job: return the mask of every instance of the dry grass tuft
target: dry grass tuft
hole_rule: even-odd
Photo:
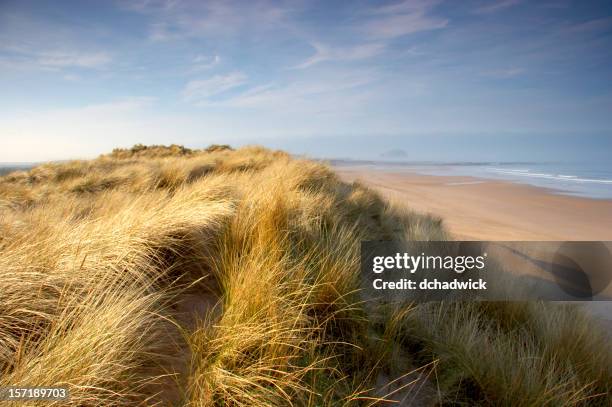
[[[326,165],[292,158],[286,153],[252,146],[234,150],[224,145],[198,151],[176,146],[139,146],[116,150],[95,160],[40,165],[32,170],[13,172],[0,179],[0,386],[19,385],[69,386],[73,397],[61,405],[86,406],[167,404],[197,406],[309,405],[318,406],[386,404],[382,398],[393,399],[418,381],[401,381],[415,371],[428,372],[430,378],[418,384],[429,388],[428,404],[574,405],[610,403],[610,344],[578,310],[543,304],[432,304],[393,309],[364,303],[359,293],[359,244],[362,239],[448,240],[441,220],[419,215],[387,202],[363,185],[342,183]]]

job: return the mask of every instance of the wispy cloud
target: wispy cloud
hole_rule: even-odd
[[[301,63],[291,68],[294,69],[304,69],[325,61],[353,61],[371,58],[378,55],[384,51],[386,47],[384,43],[377,42],[373,43],[368,43],[350,47],[333,47],[320,43],[311,43],[316,53]]]
[[[607,17],[603,18],[593,19],[587,21],[576,24],[569,26],[566,30],[567,33],[590,33],[594,32],[607,30],[612,28],[612,17]]]
[[[144,12],[155,10],[164,10],[168,11],[174,9],[182,3],[184,3],[180,0],[121,0],[118,2],[120,6],[126,9],[135,11]]]
[[[371,10],[372,18],[364,24],[364,28],[366,35],[371,38],[382,39],[390,39],[418,32],[439,29],[448,26],[448,19],[436,17],[430,14],[432,10],[439,2],[426,0],[406,0],[402,2],[384,6]]]
[[[227,107],[271,108],[296,109],[303,111],[315,111],[326,110],[330,111],[342,105],[349,105],[354,98],[347,98],[347,92],[353,91],[371,83],[379,77],[371,72],[364,72],[352,73],[340,71],[323,77],[305,79],[281,85],[272,83],[254,87],[218,103]],[[338,99],[342,100],[342,103],[338,103]]]
[[[181,94],[184,101],[198,104],[208,102],[210,98],[221,94],[246,83],[247,79],[246,75],[240,72],[234,72],[224,75],[218,75],[208,79],[198,80],[194,80],[187,83]]]
[[[75,82],[80,80],[81,79],[80,76],[72,74],[67,74],[62,77],[62,78],[67,81]]]
[[[475,9],[473,12],[476,14],[488,14],[497,12],[520,4],[523,0],[501,0],[493,2],[488,2],[484,5]]]
[[[206,70],[212,68],[220,63],[221,59],[219,55],[208,56],[206,55],[197,55],[193,60],[194,66],[193,64],[192,70],[195,71]]]
[[[60,52],[42,52],[35,56],[37,64],[44,67],[69,67],[92,68],[100,67],[109,63],[112,59],[108,53],[104,52],[96,52],[92,53],[71,51],[71,52]]]
[[[98,46],[97,42],[92,40],[92,36],[78,32],[79,26],[62,26],[53,21],[42,20],[35,17],[18,13],[4,13],[0,12],[0,58],[5,66],[10,66],[20,69],[32,69],[59,70],[69,68],[98,69],[111,63],[113,59],[113,53],[106,51],[113,45]]]
[[[6,66],[13,66],[14,68],[25,69],[59,70],[65,68],[99,69],[107,65],[113,60],[109,53],[101,51],[97,52],[67,51],[63,50],[59,51],[52,50],[46,51],[13,48],[8,50],[0,59],[4,61]]]
[[[245,2],[224,0],[198,1],[141,1],[134,4],[125,2],[125,9],[148,15],[154,20],[150,25],[150,33],[149,38],[154,41],[165,41],[191,37],[200,37],[208,35],[220,36],[247,30],[265,30],[278,25],[292,8],[288,6],[265,0]]]
[[[522,75],[526,73],[526,69],[519,67],[511,67],[508,68],[496,70],[484,72],[483,73],[484,76],[501,79],[506,79]]]

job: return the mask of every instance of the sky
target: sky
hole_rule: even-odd
[[[607,158],[612,148],[612,9],[610,1],[543,0],[532,2],[518,0],[470,1],[433,0],[379,1],[179,1],[59,1],[0,0],[0,162],[24,162],[92,157],[118,146],[177,143],[199,148],[215,142],[239,145],[256,143],[314,156],[363,158],[376,156],[391,148],[403,148],[410,159],[468,160],[504,157],[509,150],[517,153],[508,159],[547,157]]]

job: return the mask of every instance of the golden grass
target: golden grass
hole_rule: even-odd
[[[343,184],[327,166],[254,146],[235,150],[217,145],[205,150],[191,150],[178,146],[136,146],[91,160],[44,165],[0,177],[0,386],[21,385],[68,386],[72,399],[57,404],[80,406],[127,405],[245,406],[284,405],[334,406],[386,404],[380,397],[402,393],[381,382],[381,377],[402,378],[418,367],[430,370],[428,404],[577,405],[610,403],[610,345],[578,310],[542,304],[422,305],[395,310],[364,303],[359,293],[359,242],[363,239],[448,240],[440,220],[420,215],[386,202],[365,186]]]

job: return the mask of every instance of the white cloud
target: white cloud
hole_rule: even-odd
[[[110,54],[101,51],[97,52],[85,52],[73,50],[69,51],[64,50],[60,51],[52,50],[47,51],[43,50],[35,50],[26,48],[6,47],[0,47],[0,49],[5,49],[9,53],[1,58],[1,62],[5,67],[17,69],[32,69],[57,70],[68,68],[99,69],[109,64],[112,60]]]
[[[606,18],[601,18],[589,20],[585,22],[580,23],[569,26],[564,32],[571,33],[588,33],[609,30],[612,26],[612,17],[604,17]]]
[[[495,2],[489,2],[485,5],[474,10],[474,14],[488,14],[497,12],[501,10],[506,9],[519,4],[523,0],[500,0]]]
[[[221,59],[219,55],[210,56],[202,55],[197,55],[193,60],[194,65],[193,68],[194,71],[203,70],[209,69],[220,63]]]
[[[284,85],[269,84],[255,87],[218,103],[219,106],[234,108],[276,109],[281,108],[285,111],[293,110],[304,114],[304,112],[325,111],[331,112],[344,109],[349,109],[353,102],[362,102],[353,96],[348,97],[346,93],[371,83],[379,77],[371,72],[352,73],[340,71],[323,77],[309,78]]]
[[[71,51],[73,52],[42,52],[37,54],[36,59],[37,64],[43,67],[58,68],[67,67],[96,68],[108,64],[112,59],[109,54],[102,52],[89,53],[77,52]]]
[[[149,38],[154,41],[165,41],[191,37],[220,36],[243,31],[262,31],[279,26],[293,7],[264,0],[247,2],[223,0],[211,0],[209,1],[141,1],[135,4],[128,3],[124,4],[126,9],[151,16],[155,20],[151,23]]]
[[[390,39],[418,32],[438,29],[446,27],[449,24],[447,19],[430,16],[429,12],[439,1],[417,0],[408,0],[398,3],[384,6],[371,10],[370,14],[374,17],[364,24],[364,28],[366,35],[371,38],[382,39]]]
[[[133,97],[102,104],[91,105],[79,108],[79,111],[86,113],[94,113],[98,115],[125,113],[133,112],[150,106],[158,99],[154,97],[143,96],[141,97]]]
[[[385,50],[386,46],[385,44],[376,42],[378,43],[368,43],[350,47],[330,47],[320,43],[312,43],[316,53],[303,62],[293,67],[293,69],[304,69],[322,62],[329,61],[353,61],[357,60],[368,59],[380,54]]]
[[[410,13],[401,15],[391,16],[371,22],[366,27],[367,32],[371,37],[378,38],[393,38],[418,32],[439,29],[447,26],[449,20],[429,17],[420,13]]]
[[[484,71],[483,75],[495,78],[504,79],[515,77],[523,74],[527,71],[523,68],[517,67],[512,67],[503,69],[485,72]]]
[[[167,41],[173,39],[175,39],[180,37],[177,32],[173,32],[168,23],[164,22],[155,22],[150,25],[149,30],[149,38],[151,41],[158,42]]]
[[[181,1],[179,0],[122,0],[118,3],[124,8],[130,10],[141,12],[145,12],[153,9],[160,10],[164,10],[169,11],[180,5]]]
[[[246,83],[246,76],[240,72],[234,72],[224,75],[218,75],[208,79],[198,80],[194,80],[187,83],[182,92],[182,97],[184,101],[197,103],[206,102],[212,97],[223,93]]]
[[[404,0],[399,2],[383,5],[371,10],[370,9],[370,14],[402,14],[414,12],[421,12],[430,9],[435,6],[441,2],[441,0]]]
[[[81,79],[80,76],[72,74],[67,74],[62,77],[62,78],[67,81],[70,81],[75,82],[80,80]]]
[[[112,55],[106,51],[107,46],[98,47],[96,42],[90,39],[95,36],[95,29],[91,28],[84,32],[80,31],[81,27],[68,24],[60,24],[52,19],[45,20],[29,15],[23,15],[19,13],[8,13],[4,15],[0,14],[0,49],[5,66],[11,66],[17,69],[33,69],[60,70],[66,68],[75,68],[94,69],[103,67],[112,61]]]

